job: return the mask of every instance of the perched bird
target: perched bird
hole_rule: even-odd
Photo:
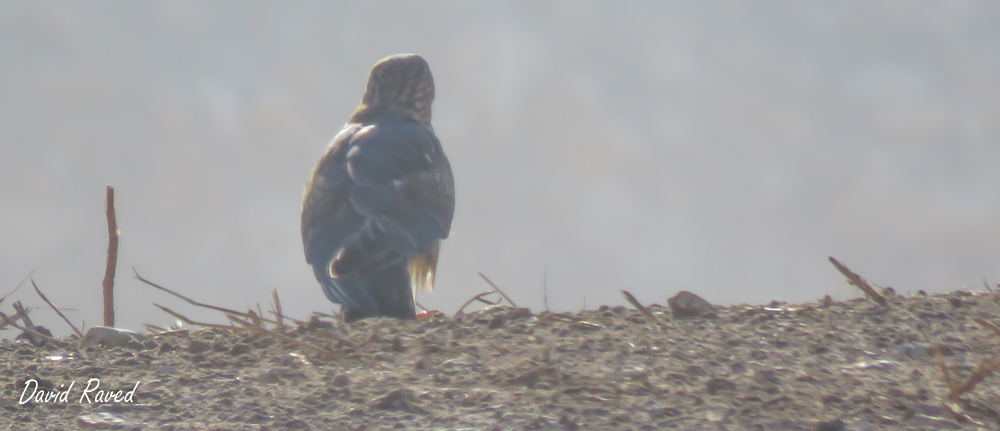
[[[414,291],[433,287],[440,240],[448,237],[454,210],[454,186],[451,168],[431,125],[431,105],[434,95],[433,79],[427,62],[417,54],[389,56],[376,64],[371,71],[361,104],[336,136],[312,173],[305,188],[302,217],[302,234],[306,258],[328,299],[343,306],[346,322],[379,315],[414,320]]]

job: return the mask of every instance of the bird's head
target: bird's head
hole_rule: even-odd
[[[363,97],[362,102],[353,118],[359,118],[364,116],[366,112],[392,107],[402,109],[416,120],[426,126],[430,126],[431,106],[434,96],[434,84],[428,63],[421,56],[414,54],[401,54],[384,58],[374,66],[370,73],[366,91]]]

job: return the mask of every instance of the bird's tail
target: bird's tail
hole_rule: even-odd
[[[345,307],[345,320],[349,322],[367,317],[384,316],[406,319],[415,319],[414,299],[410,286],[410,275],[405,264],[401,263],[387,267],[369,274],[350,273],[333,278],[328,271],[319,266],[314,267],[314,272],[329,300]]]
[[[330,271],[322,265],[314,265],[314,273],[321,286],[324,293],[330,301],[340,304],[348,308],[355,309],[366,313],[377,313],[378,307],[376,300],[368,290],[365,282],[354,274],[334,278],[330,275]]]
[[[429,291],[433,290],[437,262],[440,243],[438,242],[433,247],[430,252],[408,260],[407,264],[410,277],[410,282],[414,293],[421,291]]]
[[[408,320],[416,319],[414,304],[414,298],[410,286],[409,274],[405,264],[400,263],[382,269],[368,275],[363,279],[361,284],[375,301],[375,310],[365,310],[346,307],[345,320],[349,322],[363,318],[380,316],[393,317]]]

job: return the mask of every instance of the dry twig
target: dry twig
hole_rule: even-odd
[[[296,325],[304,325],[308,324],[308,322],[290,317],[288,316],[283,316],[283,318],[290,321]],[[281,327],[288,327],[288,325],[281,325]],[[274,311],[270,311],[271,314],[274,314]]]
[[[329,314],[316,311],[313,311],[312,314],[319,317],[324,317],[337,321],[338,318],[339,320],[339,316]]]
[[[231,325],[224,325],[201,322],[194,321],[178,313],[173,311],[168,308],[155,303],[152,305],[156,306],[165,312],[182,321],[188,324],[193,325],[227,330],[231,331],[237,329]]]
[[[83,333],[74,325],[70,321],[56,306],[54,306],[40,290],[37,285],[32,278],[31,283],[39,297],[45,302],[67,323],[73,330],[78,336],[83,337]]]
[[[26,327],[33,330],[35,329],[35,326],[29,317],[27,311],[23,306],[20,301],[15,301],[12,306],[17,314],[23,322]]]
[[[248,314],[249,317],[251,322],[256,326],[263,326],[262,321],[260,317],[258,314],[253,312],[253,310],[249,310],[247,314]],[[257,305],[258,309],[258,313],[260,310],[259,303]]]
[[[317,345],[293,338],[280,334],[249,322],[244,321],[235,316],[230,314],[226,314],[227,318],[234,322],[251,331],[260,334],[272,337],[287,343],[293,344],[321,355],[332,355],[333,352]]]
[[[8,325],[20,330],[31,334],[32,336],[41,338],[58,346],[64,348],[69,346],[70,344],[56,339],[41,333],[31,328],[21,326],[15,323],[16,319],[12,319],[4,313],[0,311],[0,319],[2,319],[4,325]]]
[[[553,322],[555,321],[575,324],[581,327],[585,327],[591,329],[605,328],[606,326],[600,323],[590,321],[580,317],[567,313],[555,313],[547,312],[541,314],[537,317],[538,321],[545,322]]]
[[[195,306],[206,308],[225,313],[229,313],[249,319],[251,318],[249,314],[226,308],[203,303],[199,302],[159,285],[144,278],[138,274],[134,267],[133,268],[136,279],[146,284],[175,296]],[[269,323],[276,324],[278,323],[273,320],[261,317],[257,317]]]
[[[547,322],[554,321],[559,321],[563,322],[574,323],[584,321],[583,317],[579,317],[565,312],[561,313],[554,313],[550,312],[541,314],[537,317],[539,321]]]
[[[976,386],[994,373],[1000,370],[1000,355],[985,359],[979,363],[972,373],[963,384],[959,385],[952,376],[941,353],[938,345],[932,343],[928,335],[921,326],[917,328],[931,344],[931,348],[934,362],[942,373],[949,391],[948,397],[955,400],[960,400],[962,395],[973,390]],[[973,318],[973,320],[990,329],[1000,336],[1000,329],[983,319],[977,318]]]
[[[156,334],[164,332],[167,330],[159,326],[147,323],[145,323],[144,326],[148,332],[152,334]]]
[[[481,272],[477,273],[489,284],[505,299],[514,307],[517,308],[517,306],[499,287],[490,280]]]
[[[622,293],[626,300],[632,305],[648,320],[652,323],[661,324],[660,320],[658,319],[629,292],[625,290],[621,290]]]
[[[0,329],[6,328],[5,327],[9,324],[5,321],[0,321]],[[21,316],[19,315],[15,315],[11,320],[14,322],[16,322],[21,319]]]
[[[973,318],[972,320],[992,331],[1000,338],[1000,327],[999,327],[984,319],[980,318]]]
[[[104,304],[104,326],[110,327],[114,327],[115,322],[114,303],[114,296],[113,291],[117,260],[119,233],[117,229],[114,202],[114,186],[108,185],[106,189],[106,211],[108,226],[109,242],[107,254],[106,270],[102,285]]]
[[[5,299],[12,294],[19,290],[21,286],[23,286],[26,281],[28,281],[35,271],[33,269],[15,288],[6,294],[1,297],[0,298],[0,304],[2,304]]]
[[[860,289],[870,298],[881,306],[888,306],[888,301],[880,294],[873,289],[863,277],[853,272],[834,258],[832,256],[828,258],[834,266],[847,278],[849,283],[856,286]]]
[[[273,311],[279,327],[283,327],[283,317],[280,300],[279,299],[276,288],[272,288],[272,291]]]
[[[494,290],[490,290],[476,295],[461,306],[455,315],[456,317],[460,316],[464,314],[464,309],[468,306],[473,302],[478,301],[491,305],[495,305],[499,304],[499,300],[494,303],[481,299],[484,297],[494,293],[500,293]]]
[[[548,302],[547,297],[547,265],[543,270],[543,300],[545,308],[546,311],[550,311]]]
[[[922,326],[918,325],[917,329],[922,334],[929,344],[931,346],[932,358],[934,362],[942,374],[950,393],[954,393],[957,388],[957,384],[953,379],[937,344],[933,343],[933,341]]]
[[[950,397],[957,400],[961,395],[974,389],[980,383],[997,371],[1000,371],[1000,355],[994,357],[985,359],[980,363],[962,386],[955,388],[951,388]]]

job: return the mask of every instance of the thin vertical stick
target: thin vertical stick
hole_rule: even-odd
[[[549,311],[549,305],[547,299],[547,265],[543,270],[543,300],[546,312],[547,311]]]
[[[107,256],[106,270],[103,282],[104,316],[104,326],[113,327],[115,323],[114,302],[114,296],[113,292],[118,250],[118,231],[116,221],[114,202],[114,186],[108,185],[106,191],[106,210],[108,225],[109,242]]]
[[[276,287],[272,289],[272,293],[274,313],[275,313],[277,322],[278,322],[277,326],[281,327],[284,326],[283,322],[283,318],[282,310],[279,298],[277,292]]]

